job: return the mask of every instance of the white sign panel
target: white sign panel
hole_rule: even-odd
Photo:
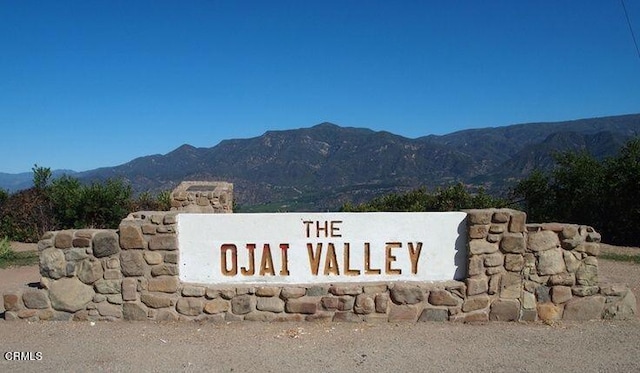
[[[262,214],[178,214],[178,237],[180,252],[180,278],[182,282],[213,284],[299,284],[318,283],[403,281],[440,281],[463,277],[466,258],[466,213],[461,212],[425,213],[284,213]]]

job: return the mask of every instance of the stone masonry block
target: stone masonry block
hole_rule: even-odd
[[[153,292],[157,292],[174,293],[178,291],[179,285],[179,281],[177,277],[173,276],[159,276],[161,277],[152,278],[148,280],[148,291]]]
[[[584,321],[596,319],[601,319],[603,312],[606,298],[601,296],[590,296],[592,297],[575,298],[568,302],[566,304],[564,309],[563,320],[580,321]]]
[[[469,278],[466,280],[467,290],[467,295],[475,295],[479,294],[486,293],[488,289],[488,279],[485,277],[477,277],[475,278]]]
[[[122,273],[123,275],[128,277],[135,276],[142,276],[145,274],[146,262],[144,259],[142,250],[127,250],[120,253],[120,261]]]
[[[509,232],[516,233],[520,233],[525,231],[526,227],[526,213],[519,211],[513,211],[512,209],[511,218],[509,224]]]
[[[120,242],[122,249],[145,249],[145,244],[142,232],[139,226],[122,223],[119,228]]]
[[[566,268],[561,248],[554,248],[545,251],[539,252],[537,266],[539,275],[553,275],[561,273],[566,271]]]
[[[105,257],[116,254],[120,251],[119,238],[117,233],[113,231],[98,231],[93,238],[93,255],[98,258]]]
[[[133,278],[126,278],[122,280],[122,296],[124,301],[134,301],[136,300],[137,288],[137,280]]]
[[[485,254],[493,253],[499,251],[498,244],[489,242],[485,240],[476,239],[474,240],[470,240],[469,245],[469,249],[470,253],[474,255]]]
[[[558,236],[555,232],[547,230],[535,232],[530,232],[528,235],[528,247],[531,251],[535,252],[539,252],[557,248],[560,247],[560,242]]]
[[[69,230],[65,231],[61,231],[56,234],[54,242],[55,247],[59,249],[67,249],[72,247],[73,235],[73,231],[67,231]]]
[[[508,253],[515,253],[520,254],[524,253],[526,249],[526,245],[524,237],[522,234],[509,234],[503,236],[500,242],[500,248],[503,252]]]
[[[417,321],[418,313],[420,310],[417,305],[408,304],[398,305],[392,303],[389,312],[389,322],[413,322]]]
[[[315,297],[301,297],[287,300],[285,308],[287,313],[291,313],[312,314],[316,313],[318,309],[318,299]]]
[[[243,295],[237,295],[231,299],[231,304],[232,312],[237,315],[243,315],[249,313],[255,309],[255,298],[250,295],[245,294]]]
[[[397,304],[414,304],[422,302],[425,298],[425,294],[424,290],[417,286],[411,285],[396,284],[391,290],[390,293],[392,301]]]
[[[149,243],[149,250],[178,250],[177,237],[174,235],[158,235],[150,238]]]
[[[457,306],[461,300],[454,296],[449,292],[445,290],[437,289],[430,291],[428,299],[429,303],[435,306]]]
[[[508,299],[498,299],[492,303],[489,316],[490,320],[495,321],[517,321],[520,316],[520,303],[518,300]]]

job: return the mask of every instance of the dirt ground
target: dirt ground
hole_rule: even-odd
[[[491,323],[471,325],[447,323],[356,324],[344,323],[232,323],[224,324],[196,323],[108,322],[0,322],[0,371],[25,372],[56,371],[100,371],[123,372],[135,371],[288,372],[374,372],[379,371],[432,372],[531,372],[554,371],[611,372],[640,371],[640,319],[625,322],[597,321],[578,323],[560,323],[549,326],[539,323]],[[600,281],[628,283],[640,299],[640,265],[600,259]],[[0,293],[39,280],[38,268],[34,266],[0,270]],[[6,352],[29,352],[34,360],[18,361],[7,359]]]

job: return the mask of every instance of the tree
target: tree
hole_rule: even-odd
[[[39,190],[44,190],[48,185],[52,176],[51,168],[40,167],[35,163],[32,169],[33,175],[33,183],[35,188]]]
[[[616,156],[600,161],[585,152],[560,154],[556,156],[556,166],[548,175],[538,170],[519,182],[512,192],[514,196],[522,197],[524,209],[529,216],[529,220],[538,222],[547,221],[570,222],[592,226],[600,231],[608,242],[616,244],[637,245],[640,237],[640,198],[640,139],[634,139],[621,148]]]

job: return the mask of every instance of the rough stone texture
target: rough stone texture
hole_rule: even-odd
[[[121,293],[122,286],[121,284],[121,280],[110,280],[100,279],[94,283],[94,287],[96,291],[101,294],[117,294]]]
[[[557,234],[552,231],[545,230],[541,231],[535,232],[530,232],[528,236],[528,247],[531,251],[538,252],[553,249],[560,246],[560,242]]]
[[[142,303],[151,308],[161,308],[170,307],[172,304],[172,299],[162,294],[143,293],[139,296]]]
[[[286,312],[292,313],[311,314],[315,313],[318,309],[318,301],[316,298],[304,297],[299,298],[291,299],[287,301],[285,306]]]
[[[137,297],[137,282],[135,279],[131,278],[126,278],[122,280],[122,296],[123,300],[128,301],[135,301]]]
[[[469,227],[469,238],[472,239],[483,239],[487,237],[489,229],[489,227],[485,225],[477,225]]]
[[[176,250],[178,249],[176,236],[172,235],[159,235],[157,236],[152,236],[149,241],[149,250]]]
[[[451,293],[445,290],[436,289],[429,293],[428,302],[435,306],[457,306],[459,303],[459,298],[454,297]]]
[[[356,314],[369,314],[375,312],[375,301],[373,297],[369,295],[365,294],[359,294],[355,299],[355,303],[353,309]]]
[[[522,308],[526,310],[531,310],[536,308],[536,299],[534,294],[529,292],[525,292],[523,293],[522,304]]]
[[[97,260],[85,259],[79,263],[78,267],[76,271],[76,275],[83,283],[88,284],[92,284],[98,280],[102,278],[104,272],[102,264]]]
[[[489,254],[484,256],[484,265],[487,267],[494,267],[503,265],[504,261],[504,256],[500,253],[492,253],[494,254]]]
[[[87,253],[85,248],[81,247],[82,248],[75,247],[69,249],[65,251],[65,259],[68,261],[76,261],[88,258],[89,255]]]
[[[376,312],[379,313],[386,313],[390,302],[389,296],[386,292],[385,294],[377,294],[375,298],[375,302]]]
[[[112,231],[101,231],[96,233],[93,239],[93,255],[97,258],[106,257],[120,252],[119,237],[117,233]]]
[[[157,265],[162,263],[163,261],[163,257],[161,253],[157,252],[148,251],[144,251],[144,258],[147,264],[150,265]]]
[[[447,321],[449,317],[449,313],[447,308],[424,308],[418,320],[420,322],[440,322]]]
[[[271,297],[278,296],[280,293],[281,289],[278,287],[258,287],[255,292],[256,295],[260,297]]]
[[[42,276],[47,277],[53,279],[59,279],[66,276],[66,262],[65,257],[62,251],[55,248],[48,248],[40,252],[39,260],[40,262],[40,272]]]
[[[553,303],[558,304],[564,303],[568,301],[572,298],[572,294],[571,287],[567,286],[554,286],[551,290],[551,298],[553,302]]]
[[[524,232],[526,229],[526,213],[520,211],[510,210],[511,214],[511,218],[509,224],[509,232],[515,233]]]
[[[179,285],[179,281],[177,277],[171,276],[162,276],[154,278],[148,280],[148,290],[152,292],[157,292],[174,293],[178,291]]]
[[[481,309],[487,308],[490,302],[490,298],[486,295],[482,294],[484,295],[479,295],[468,297],[463,304],[462,309],[465,312],[469,312]]]
[[[73,232],[71,231],[61,231],[55,236],[54,243],[55,248],[62,249],[67,249],[72,247],[73,236]]]
[[[345,311],[352,310],[354,306],[355,301],[352,296],[342,296],[338,297],[330,296],[326,296],[321,298],[321,302],[322,307],[326,310],[334,310]]]
[[[158,264],[160,265],[153,266],[151,269],[151,275],[155,277],[158,276],[168,275],[177,276],[178,274],[178,268],[176,265],[172,264]]]
[[[572,273],[561,273],[561,274],[550,276],[548,282],[549,285],[557,285],[570,286],[568,287],[575,285],[576,281],[575,275]]]
[[[23,293],[22,298],[25,307],[32,309],[44,309],[49,308],[49,300],[48,295],[46,291],[33,289],[34,290],[28,290]]]
[[[552,275],[564,272],[566,271],[565,263],[561,249],[557,248],[558,249],[548,249],[539,253],[538,258],[538,273],[541,275]]]
[[[521,276],[516,273],[508,272],[502,275],[500,297],[504,299],[518,299],[521,297],[523,284],[522,286],[523,281]]]
[[[275,297],[257,297],[256,309],[262,311],[266,311],[276,313],[284,312],[284,308],[285,302],[279,298]]]
[[[137,226],[126,224],[126,220],[119,226],[120,244],[123,249],[144,249],[144,240],[141,229]]]
[[[3,295],[4,307],[6,311],[16,311],[20,309],[20,301],[21,297],[17,294],[13,293],[5,293]]]
[[[49,289],[49,296],[53,309],[60,311],[75,312],[85,307],[93,298],[95,293],[91,286],[85,284],[75,278],[64,278],[53,282],[52,282]]]
[[[603,314],[603,318],[607,319],[618,320],[634,320],[637,316],[637,305],[636,298],[632,291],[627,288],[626,291],[622,297],[616,301],[612,302],[611,304],[607,304]],[[615,295],[621,295],[620,293]]]
[[[563,252],[563,256],[565,263],[565,264],[567,271],[571,273],[575,273],[579,267],[581,263],[581,262],[580,258],[575,255],[578,253],[574,253],[569,251],[565,251]]]
[[[176,252],[168,252],[164,254],[164,261],[167,263],[177,264],[178,262],[178,253]]]
[[[489,319],[495,321],[515,321],[519,320],[520,314],[520,303],[518,300],[506,299],[500,299],[493,302],[490,310]]]
[[[471,254],[475,255],[493,253],[498,251],[499,249],[497,244],[493,243],[483,240],[471,240],[469,243],[469,250]]]
[[[469,225],[487,225],[491,223],[492,215],[493,217],[493,212],[489,210],[476,209],[467,211],[468,215],[468,219]]]
[[[255,307],[254,299],[250,296],[245,294],[246,295],[238,295],[231,299],[231,304],[232,312],[237,315],[243,315],[248,313],[252,311]]]
[[[477,278],[468,278],[466,283],[467,287],[467,295],[475,295],[479,294],[486,293],[488,289],[488,279],[485,277],[479,277]]]
[[[329,288],[329,292],[334,295],[338,296],[345,295],[356,295],[360,294],[364,291],[363,290],[361,285],[334,285]]]
[[[222,299],[218,298],[210,301],[205,302],[204,307],[204,312],[208,314],[215,314],[225,312],[229,310],[230,309],[230,305],[229,301]]]
[[[120,261],[122,273],[123,275],[128,277],[133,276],[143,276],[145,271],[146,263],[143,256],[143,252],[140,250],[128,250],[120,252]]]
[[[510,234],[503,236],[500,242],[500,248],[502,252],[508,253],[512,253],[521,254],[525,252],[526,248],[526,243],[523,234]]]
[[[207,289],[201,286],[197,286],[185,285],[182,290],[182,295],[186,297],[201,297],[205,296],[206,290]]]
[[[600,319],[602,318],[606,298],[602,296],[595,296],[591,297],[575,298],[565,304],[563,320],[582,321]]]
[[[245,315],[244,320],[249,321],[254,321],[267,322],[272,321],[274,320],[276,316],[275,314],[271,312],[257,311],[253,311]]]
[[[584,263],[582,263],[576,272],[575,277],[576,275],[576,282],[578,285],[593,286],[597,284],[598,280],[598,275],[597,266],[592,265],[588,265]]]
[[[391,304],[389,312],[389,322],[413,322],[417,320],[418,313],[419,309],[416,305],[406,304],[401,305]]]
[[[118,318],[122,318],[123,316],[123,312],[122,307],[104,302],[97,305],[97,310],[101,316]]]
[[[392,288],[390,293],[392,301],[397,304],[414,304],[422,302],[424,299],[425,295],[424,291],[420,288],[416,286],[404,285],[397,285]]]
[[[137,303],[124,303],[122,308],[123,312],[123,319],[129,321],[141,321],[147,319],[147,310],[143,304]]]
[[[332,320],[335,322],[359,322],[363,321],[363,317],[352,312],[344,311],[336,311]]]
[[[506,254],[505,256],[504,263],[505,269],[508,271],[517,272],[521,271],[524,267],[525,262],[524,259],[523,255],[517,254]]]
[[[178,300],[176,306],[176,310],[181,314],[188,316],[196,316],[202,313],[204,305],[202,300],[195,298],[182,298]]]

